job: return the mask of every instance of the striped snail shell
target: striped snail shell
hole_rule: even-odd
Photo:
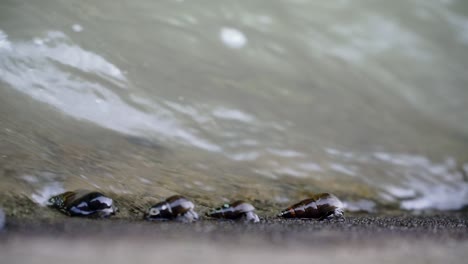
[[[67,215],[72,216],[99,217],[108,217],[115,214],[116,210],[117,210],[113,203],[112,199],[99,192],[87,190],[77,190],[73,191],[68,191],[58,195],[51,197],[48,201],[48,206],[56,209]]]
[[[289,207],[281,212],[277,217],[288,218],[307,218],[323,220],[323,219],[336,218],[343,218],[343,204],[335,195],[327,193],[319,193],[321,194],[314,195],[310,198],[301,201]]]

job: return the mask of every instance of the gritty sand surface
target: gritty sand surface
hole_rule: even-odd
[[[190,224],[166,222],[149,222],[114,219],[99,220],[72,218],[64,218],[42,220],[8,219],[6,227],[0,236],[0,263],[159,263],[350,263],[465,263],[468,258],[468,214],[445,214],[441,215],[409,216],[359,216],[349,217],[343,222],[265,219],[259,224],[246,224],[235,222],[206,220]]]

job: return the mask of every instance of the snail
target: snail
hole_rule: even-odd
[[[51,197],[48,201],[48,206],[57,209],[63,213],[70,216],[102,217],[109,217],[110,215],[114,215],[117,210],[113,204],[113,200],[99,192],[87,190],[77,190],[73,191],[68,191],[58,195]]]
[[[284,218],[311,218],[320,220],[334,218],[343,218],[343,204],[335,195],[327,193],[321,193],[299,202],[282,211],[278,216]]]
[[[254,213],[255,209],[252,205],[241,200],[239,200],[229,204],[225,204],[222,206],[213,210],[213,211],[207,213],[206,215],[210,217],[216,218],[236,220],[239,219],[243,219],[247,222],[252,222],[256,223],[260,221],[258,215]]]
[[[191,201],[184,197],[179,195],[174,195],[161,202],[156,204],[149,208],[145,215],[145,219],[150,220],[175,220],[185,222],[190,222],[198,220],[198,214],[194,210],[194,205]]]

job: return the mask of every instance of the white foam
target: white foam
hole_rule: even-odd
[[[400,199],[404,199],[413,198],[416,196],[416,191],[413,189],[404,188],[395,186],[386,186],[385,188],[391,195]]]
[[[288,167],[282,167],[280,168],[275,170],[275,174],[292,176],[300,178],[303,178],[308,176],[308,173],[304,172],[294,168]]]
[[[420,52],[418,48],[421,42],[416,34],[402,27],[397,21],[393,21],[387,18],[374,15],[370,15],[357,20],[350,24],[342,25],[332,25],[330,31],[346,40],[344,43],[340,42],[333,42],[328,39],[323,40],[324,43],[314,42],[317,48],[325,52],[341,58],[350,62],[359,63],[363,62],[366,57],[382,53],[394,48],[400,48],[408,54],[414,54],[418,55]]]
[[[73,31],[78,32],[79,32],[83,31],[83,27],[79,24],[76,24],[72,25],[72,27]]]
[[[221,39],[226,46],[237,49],[244,47],[247,43],[247,39],[245,35],[240,30],[233,28],[226,27],[221,29],[220,36]]]
[[[354,212],[363,212],[361,211],[368,212],[373,212],[375,211],[376,203],[372,201],[364,199],[360,199],[362,200],[352,201],[348,201],[344,202],[344,207],[347,211]]]
[[[458,166],[456,160],[449,156],[444,162],[438,163],[434,163],[424,156],[407,154],[378,153],[374,153],[374,157],[379,160],[394,166],[393,170],[397,171],[400,176],[399,182],[403,182],[401,186],[389,185],[383,188],[394,197],[400,200],[400,205],[402,209],[409,210],[423,210],[427,209],[446,210],[457,210],[462,208],[468,204],[468,183],[464,181],[462,172],[457,170]]]
[[[227,154],[228,157],[236,161],[252,161],[257,159],[260,155],[258,152],[253,151],[251,152],[246,152],[234,154]]]
[[[101,126],[131,135],[137,136],[151,132],[174,140],[183,144],[187,144],[213,152],[221,152],[221,147],[198,136],[196,131],[190,131],[177,122],[173,112],[168,111],[149,100],[148,105],[152,105],[151,111],[141,111],[125,101],[113,88],[128,88],[128,81],[121,70],[98,54],[85,50],[78,46],[70,44],[71,40],[63,32],[51,31],[41,39],[45,45],[38,45],[33,42],[18,42],[11,44],[15,47],[11,52],[0,49],[0,79],[16,89],[31,96],[35,99],[49,104],[76,118],[88,120]],[[92,73],[112,83],[95,81],[91,82],[70,73],[56,64],[63,64],[80,71]],[[0,43],[4,35],[5,41],[9,43],[5,35],[0,32]],[[96,103],[96,94],[100,94],[99,103]]]
[[[222,107],[221,107],[214,109],[212,113],[215,117],[228,120],[232,120],[242,122],[249,123],[255,120],[256,119],[252,116],[239,110],[235,109],[230,109]]]
[[[37,183],[39,181],[37,177],[32,175],[24,175],[20,177],[25,181],[29,183]]]
[[[275,149],[269,148],[268,151],[269,153],[282,157],[290,158],[299,157],[304,157],[305,155],[305,154],[294,150],[282,149]]]
[[[334,156],[347,159],[356,159],[356,154],[352,152],[348,152],[332,148],[324,148],[325,152],[331,156]]]
[[[140,179],[139,177],[140,182],[147,184],[150,184],[152,182],[148,180],[148,179],[140,177]]]
[[[252,171],[257,174],[260,175],[267,177],[267,178],[276,179],[279,177],[272,172],[267,170],[255,169],[253,169]]]
[[[451,25],[453,30],[457,33],[456,35],[461,42],[466,45],[468,45],[468,18],[462,14],[461,15],[456,12],[450,10],[450,9],[442,8],[444,9],[439,9],[439,11],[442,15],[446,22]],[[445,2],[447,1],[443,1],[441,2]]]
[[[46,206],[49,198],[55,195],[57,195],[64,192],[65,190],[60,182],[54,182],[44,186],[40,189],[31,195],[32,200],[38,204],[42,206]]]
[[[318,172],[323,171],[323,170],[320,165],[317,164],[312,162],[307,162],[309,163],[302,163],[298,165],[299,168],[304,170],[309,171]]]
[[[344,161],[346,165],[341,163],[333,162],[329,164],[330,169],[347,174],[356,174],[356,169],[360,169],[359,174],[365,182],[376,188],[384,191],[379,194],[379,198],[389,202],[399,202],[402,209],[409,210],[424,210],[428,209],[443,210],[458,210],[468,205],[468,184],[464,178],[464,173],[468,173],[468,164],[459,164],[455,158],[449,156],[440,162],[435,162],[422,155],[407,153],[390,153],[382,151],[371,153],[365,153],[348,152],[326,147],[325,151],[335,160]],[[380,173],[382,176],[376,178],[374,173]],[[369,171],[365,167],[373,168]],[[379,171],[375,171],[377,167]]]
[[[468,183],[463,183],[456,186],[452,186],[444,185],[436,186],[432,185],[421,188],[423,192],[421,196],[417,198],[401,202],[401,208],[407,210],[422,210],[426,209],[449,210],[457,210],[468,204]]]
[[[0,31],[0,49],[11,50],[11,44],[8,40],[8,35],[1,30]]]
[[[376,158],[381,160],[382,161],[390,163],[394,165],[412,167],[416,166],[420,166],[424,167],[429,165],[431,163],[430,162],[426,157],[418,155],[404,154],[396,154],[381,152],[376,152],[372,155]]]
[[[342,164],[336,163],[330,163],[329,166],[330,169],[337,172],[348,175],[352,176],[356,176],[355,168],[353,167]]]

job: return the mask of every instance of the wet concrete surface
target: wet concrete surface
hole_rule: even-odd
[[[468,214],[448,214],[380,216],[374,215],[348,216],[345,221],[285,220],[270,218],[264,219],[258,224],[245,224],[241,222],[219,221],[204,219],[195,223],[157,222],[117,219],[88,219],[64,217],[45,219],[25,219],[9,218],[5,229],[0,236],[0,249],[1,263],[57,263],[66,261],[68,263],[123,263],[135,262],[206,263],[256,263],[282,263],[286,262],[329,263],[345,262],[350,263],[463,263],[468,255]]]
[[[387,216],[348,216],[344,221],[330,220],[319,221],[313,220],[262,218],[259,224],[248,224],[241,221],[221,221],[203,217],[200,221],[193,223],[182,223],[166,221],[158,221],[152,222],[141,220],[111,219],[90,219],[66,216],[48,219],[23,219],[11,218],[7,220],[5,235],[10,236],[22,235],[33,236],[91,237],[96,236],[103,238],[128,237],[139,237],[152,240],[160,240],[187,237],[198,237],[205,240],[223,240],[233,241],[251,237],[268,243],[277,244],[287,243],[312,244],[337,243],[353,241],[362,241],[382,238],[401,237],[413,239],[452,240],[468,240],[468,215],[461,213],[454,214],[424,215],[419,216],[409,215]]]

